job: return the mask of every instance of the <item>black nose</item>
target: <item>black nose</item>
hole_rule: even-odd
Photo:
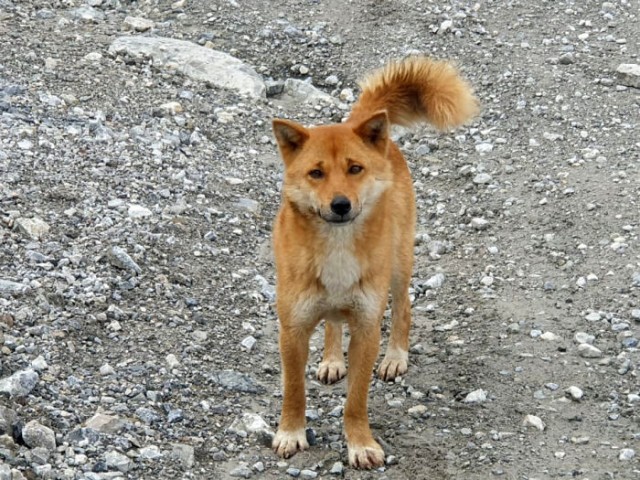
[[[347,214],[351,209],[351,203],[349,199],[343,196],[336,196],[332,201],[330,206],[332,212],[338,215],[342,216]]]

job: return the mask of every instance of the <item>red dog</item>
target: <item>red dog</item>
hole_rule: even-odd
[[[282,204],[274,225],[274,242],[277,273],[277,306],[280,322],[280,349],[283,368],[284,398],[280,425],[272,446],[280,456],[288,457],[308,447],[305,432],[305,371],[311,334],[321,319],[325,319],[325,347],[317,378],[330,384],[345,376],[346,370],[342,349],[342,324],[346,322],[350,330],[348,389],[344,420],[350,465],[361,469],[384,465],[384,452],[372,435],[368,421],[367,402],[371,373],[379,351],[381,323],[390,290],[392,298],[392,327],[387,352],[378,369],[379,378],[390,380],[407,372],[409,332],[411,321],[408,293],[412,271],[415,221],[415,200],[411,177],[406,162],[397,146],[390,140],[389,129],[391,124],[408,125],[426,121],[444,130],[462,124],[477,113],[478,103],[469,86],[450,64],[418,56],[389,64],[362,81],[362,94],[346,123],[308,128],[287,120],[274,120],[273,127],[285,166],[285,175]]]

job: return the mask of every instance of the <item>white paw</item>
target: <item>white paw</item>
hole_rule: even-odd
[[[280,456],[284,458],[289,458],[299,451],[302,451],[308,449],[309,445],[306,438],[306,433],[304,428],[293,431],[288,431],[278,430],[274,438],[272,445],[273,450]]]
[[[352,467],[360,469],[367,469],[376,468],[384,465],[384,461],[385,457],[382,449],[378,443],[372,440],[368,445],[353,445],[348,442],[348,452],[349,462]]]
[[[386,381],[394,380],[397,377],[405,374],[408,369],[408,353],[400,350],[388,351],[381,363],[378,369],[378,377]]]
[[[332,384],[345,377],[347,371],[346,366],[343,360],[328,360],[320,362],[317,374],[318,380],[325,384]]]

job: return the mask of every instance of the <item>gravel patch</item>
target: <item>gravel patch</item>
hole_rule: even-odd
[[[183,1],[169,2],[0,0],[0,478],[118,479],[359,478],[633,478],[638,477],[640,292],[639,233],[640,172],[637,5],[632,2],[404,2]],[[373,380],[369,400],[372,427],[388,457],[381,471],[362,473],[349,468],[342,428],[346,381],[327,388],[314,380],[323,345],[322,332],[313,336],[308,371],[308,451],[283,462],[269,448],[282,402],[273,266],[270,250],[271,225],[280,197],[282,170],[269,124],[277,116],[308,124],[341,122],[358,94],[357,78],[387,60],[417,51],[456,61],[482,101],[482,115],[462,129],[440,133],[428,128],[393,131],[414,178],[418,208],[409,371],[394,384]]]

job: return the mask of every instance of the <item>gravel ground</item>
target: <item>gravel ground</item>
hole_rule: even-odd
[[[212,0],[86,0],[0,0],[0,479],[155,479],[298,478],[397,479],[640,479],[640,241],[640,78],[615,72],[620,64],[638,64],[639,1],[464,1]],[[368,70],[414,50],[457,61],[484,105],[481,116],[469,126],[442,135],[428,128],[396,134],[416,179],[419,217],[412,293],[414,318],[409,374],[394,384],[373,380],[370,397],[371,424],[387,454],[387,467],[364,473],[348,468],[341,418],[346,383],[325,387],[313,379],[321,353],[322,332],[317,333],[308,372],[308,433],[313,448],[284,462],[267,447],[277,423],[281,400],[270,232],[278,201],[282,171],[270,130],[270,119],[279,116],[310,124],[340,121],[357,95],[356,79]],[[140,55],[120,37],[160,37],[191,42],[190,47],[222,51],[239,59],[253,93],[223,86],[230,73],[216,65],[203,80],[204,65],[185,68],[181,58],[162,58],[167,49]]]

